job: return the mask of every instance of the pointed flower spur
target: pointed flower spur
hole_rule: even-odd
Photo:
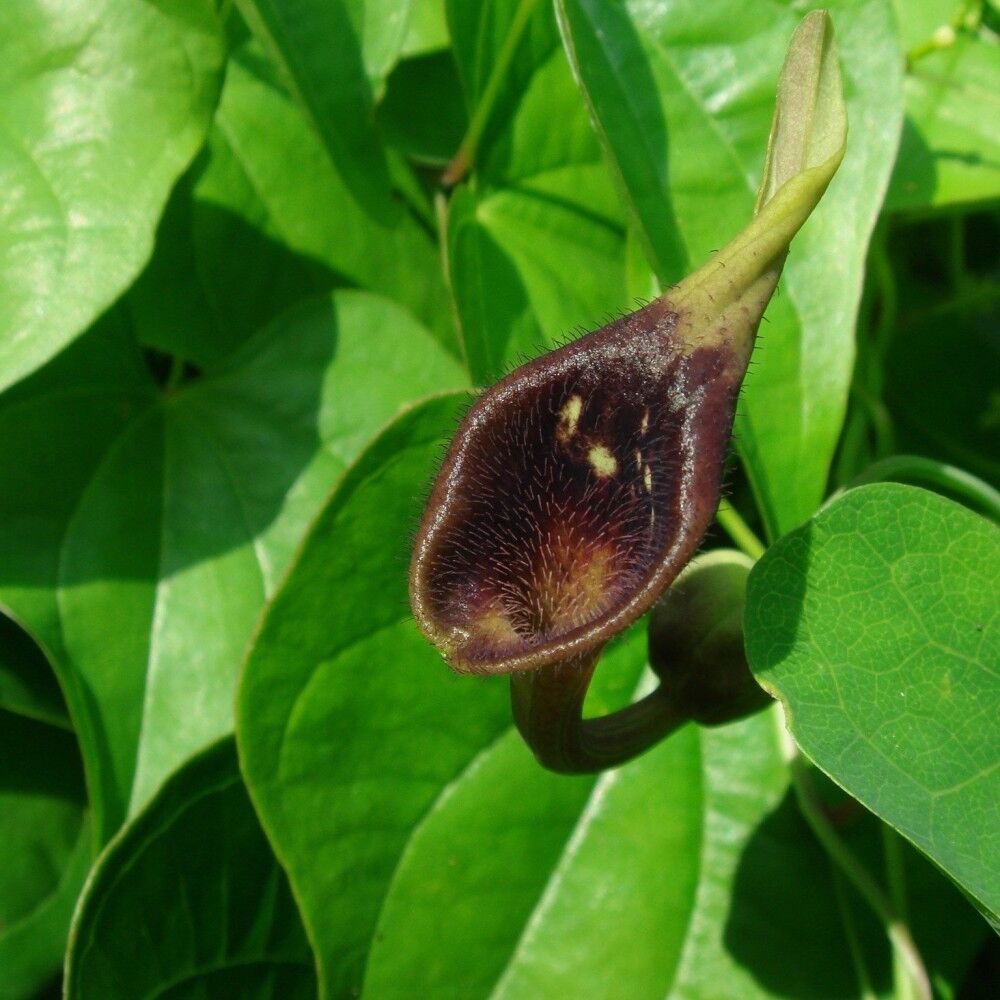
[[[649,305],[515,370],[479,397],[459,427],[430,494],[415,545],[410,578],[412,608],[420,628],[457,672],[511,675],[514,720],[542,763],[556,771],[592,771],[622,763],[686,720],[663,686],[647,698],[605,718],[583,721],[580,710],[603,644],[649,609],[694,554],[716,510],[735,408],[761,316],[776,286],[790,242],[818,202],[843,158],[847,122],[829,17],[820,11],[803,19],[792,40],[782,75],[756,214],[748,226],[707,264]]]

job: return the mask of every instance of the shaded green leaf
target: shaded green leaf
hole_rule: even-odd
[[[1,464],[11,472],[0,519],[0,595],[50,651],[81,740],[100,837],[106,838],[188,755],[232,728],[232,689],[242,652],[264,599],[272,592],[298,541],[328,489],[373,433],[410,398],[463,381],[461,371],[399,306],[362,292],[340,291],[329,297],[305,301],[277,320],[211,376],[165,394],[152,383],[129,332],[114,314],[65,356],[5,397],[0,410]]]
[[[481,197],[461,189],[450,201],[448,223],[449,259],[452,286],[471,372],[477,382],[489,382],[503,374],[507,367],[563,340],[569,331],[609,316],[625,300],[622,233],[606,221],[590,217],[569,205],[512,190]]]
[[[790,728],[804,751],[839,784],[925,851],[990,913],[1000,910],[1000,878],[996,869],[999,791],[996,752],[1000,736],[995,708],[1000,692],[995,667],[1000,658],[1000,614],[995,583],[1000,576],[1000,532],[984,519],[939,496],[911,487],[883,483],[853,490],[770,548],[750,575],[746,621],[748,655],[756,677],[786,703]]]
[[[367,214],[326,159],[323,148],[295,104],[268,78],[253,47],[231,62],[208,145],[207,162],[194,183],[191,234],[195,266],[215,320],[229,343],[239,342],[307,289],[348,283],[387,295],[407,308],[451,349],[457,352],[438,251],[431,238],[408,213],[399,212],[391,222],[380,223]]]
[[[398,65],[387,81],[386,97],[378,109],[378,116],[387,142],[418,162],[444,167],[460,144],[468,123],[454,61],[450,50],[436,50],[426,54],[405,60]]]
[[[638,222],[649,261],[664,287],[720,248],[751,215],[769,130],[776,82],[785,46],[804,10],[759,6],[626,3],[621,7],[584,0],[560,0],[559,9],[565,42],[620,187]],[[835,23],[852,126],[846,157],[824,200],[795,240],[778,297],[772,302],[737,417],[736,438],[770,533],[786,531],[811,513],[821,499],[844,414],[853,361],[853,332],[867,242],[881,202],[901,120],[901,77],[890,8],[886,0],[841,0],[827,5]]]
[[[491,382],[515,362],[551,346],[579,328],[596,325],[629,304],[624,283],[623,220],[596,142],[561,49],[551,9],[543,4],[534,14],[516,52],[521,91],[511,95],[504,111],[510,125],[480,148],[476,183],[459,187],[449,201],[447,239],[450,281],[470,371],[476,382]],[[479,47],[488,52],[491,22],[484,7],[483,21],[472,34],[468,24],[455,43],[456,57],[471,75]],[[502,4],[488,8],[498,17]]]
[[[202,142],[217,97],[223,53],[214,4],[208,0],[167,0],[155,3],[108,0],[83,4],[39,4],[30,0],[10,0],[0,25],[0,168],[6,193],[0,253],[0,390],[39,367],[85,329],[131,282],[150,255],[156,223],[169,191]]]
[[[3,1000],[28,1000],[56,975],[61,963],[72,911],[90,863],[92,839],[85,812],[86,800],[79,748],[72,733],[0,709],[0,842],[3,846],[4,863],[0,868],[0,995]]]
[[[66,729],[70,728],[66,707],[57,680],[45,655],[28,634],[15,621],[0,613],[0,708],[35,720]]]
[[[198,755],[168,781],[148,806],[124,827],[99,858],[74,919],[66,972],[67,999],[132,1000],[137,997],[299,1000],[316,996],[315,972],[310,950],[285,876],[265,840],[240,778],[232,739],[227,739]],[[122,947],[129,942],[142,941],[142,948]]]
[[[1000,311],[1000,218],[990,212],[957,219],[927,220],[893,229],[891,248],[898,281],[899,315],[890,330],[881,369],[886,403],[892,415],[897,449],[938,458],[963,468],[1000,487],[1000,398],[994,373],[1000,368],[1000,344],[994,336]],[[982,271],[960,270],[957,284],[951,281],[956,269],[952,254],[967,255]],[[928,385],[941,384],[941,391],[927,392]]]

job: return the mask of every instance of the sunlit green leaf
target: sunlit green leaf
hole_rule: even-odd
[[[387,881],[399,859],[409,831],[435,799],[506,726],[509,712],[505,685],[459,684],[418,632],[409,615],[406,587],[409,530],[431,465],[465,397],[448,396],[419,406],[391,426],[355,464],[315,523],[288,578],[270,606],[245,668],[238,701],[238,740],[244,774],[266,831],[288,868],[316,953],[322,987],[329,997],[343,996],[359,986]]]
[[[0,244],[0,390],[33,371],[83,331],[131,282],[150,255],[157,220],[170,188],[202,142],[218,92],[223,51],[212,0],[168,0],[156,3],[108,0],[79,3],[40,4],[32,0],[8,0],[0,24],[0,170],[4,199]]]
[[[480,182],[457,189],[449,204],[447,236],[450,280],[471,374],[477,382],[490,382],[519,360],[532,356],[582,329],[595,327],[631,304],[623,283],[623,220],[594,136],[559,43],[551,9],[544,4],[535,11],[516,51],[517,79],[523,80],[522,91],[509,95],[502,111],[509,119],[508,130],[482,145],[475,169]],[[462,8],[463,28],[455,44],[456,57],[471,80],[493,39],[496,28],[485,14],[473,33]],[[513,16],[513,4],[490,6],[494,16]]]
[[[989,32],[958,35],[953,45],[924,55],[907,71],[905,88],[907,112],[899,154],[887,198],[887,207],[894,210],[934,208],[1000,199],[1000,42]]]
[[[406,36],[410,0],[236,0],[239,9],[310,120],[341,178],[372,218],[389,223],[399,215],[399,208],[389,200],[390,178],[383,146],[372,126],[374,106],[385,77],[398,56]]]
[[[53,655],[81,741],[101,836],[106,838],[187,756],[232,727],[232,690],[238,664],[263,600],[272,592],[302,533],[328,489],[371,435],[409,399],[463,381],[461,372],[425,331],[397,306],[367,293],[344,291],[303,302],[278,319],[219,370],[176,391],[161,391],[150,379],[129,332],[112,316],[71,352],[5,398],[0,414],[3,467],[10,470],[0,523],[0,595]]]
[[[265,72],[258,52],[251,45],[231,62],[205,156],[175,193],[159,231],[157,253],[127,300],[142,341],[205,366],[214,365],[286,308],[307,295],[345,284],[380,292],[402,304],[454,352],[458,351],[440,264],[440,253],[424,229],[406,212],[384,226],[369,217],[328,162],[322,146],[299,109]]]
[[[565,778],[542,771],[513,732],[503,683],[449,676],[439,656],[420,638],[406,611],[405,552],[421,486],[454,419],[455,400],[445,399],[418,407],[398,420],[358,461],[311,530],[284,586],[275,596],[246,665],[239,697],[238,742],[248,785],[269,836],[287,866],[316,950],[326,996],[459,995],[463,997],[662,997],[666,995],[788,996],[858,995],[826,862],[791,801],[772,713],[720,731],[684,730],[641,760],[600,777]],[[599,712],[628,700],[645,659],[640,629],[615,646],[602,663],[588,711]],[[879,927],[862,912],[856,916],[880,982],[885,984],[886,946]],[[325,595],[340,594],[339,614],[325,614]]]

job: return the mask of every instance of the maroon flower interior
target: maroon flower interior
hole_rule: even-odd
[[[479,672],[505,671],[560,656],[577,640],[604,641],[599,634],[629,614],[636,618],[656,597],[665,566],[671,579],[695,550],[715,508],[736,388],[725,351],[702,349],[686,354],[672,349],[668,330],[654,337],[642,327],[640,311],[514,372],[477,401],[459,430],[431,496],[416,550],[413,577],[415,611],[424,628],[456,668]]]

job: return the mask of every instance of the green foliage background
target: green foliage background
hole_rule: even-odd
[[[784,704],[739,723],[711,730],[689,726],[628,767],[587,778],[556,777],[538,768],[513,729],[504,682],[455,678],[418,633],[407,606],[408,547],[428,482],[470,391],[575,330],[591,329],[661,290],[703,261],[740,229],[753,210],[782,56],[794,26],[815,3],[547,0],[8,0],[0,20],[0,997],[697,998],[917,996],[886,931],[896,923],[857,892],[800,802],[802,770],[853,865],[867,872],[900,925],[909,928],[937,996],[984,997],[1000,973],[1000,15],[992,1],[831,0],[850,115],[848,156],[819,209],[796,241],[765,321],[738,413],[728,500],[768,549],[751,574],[745,622],[748,655],[759,681]],[[643,624],[615,640],[599,670],[588,706],[595,713],[625,703],[649,685]]]

